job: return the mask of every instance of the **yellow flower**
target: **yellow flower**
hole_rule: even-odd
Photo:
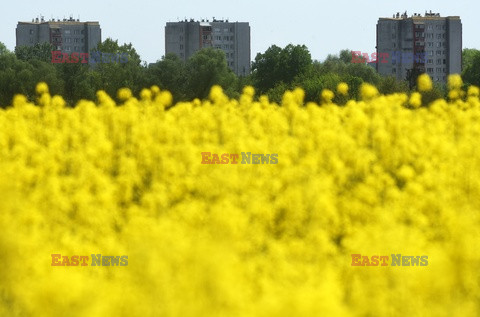
[[[122,101],[125,101],[131,98],[132,97],[132,93],[130,89],[128,88],[122,88],[118,90],[117,95],[118,99]]]
[[[463,82],[461,76],[458,74],[453,74],[448,76],[448,86],[449,90],[460,89],[462,88]]]
[[[380,95],[375,87],[366,83],[361,89],[362,101],[349,100],[342,108],[332,104],[334,91],[322,90],[321,101],[331,103],[320,108],[316,102],[305,102],[301,88],[283,93],[283,107],[262,96],[255,102],[253,88],[245,87],[239,100],[227,98],[219,86],[212,88],[209,100],[182,101],[165,111],[173,102],[171,92],[153,87],[141,91],[139,103],[127,89],[121,93],[126,105],[119,108],[105,91],[97,91],[97,102],[82,100],[74,107],[66,107],[63,98],[40,88],[33,104],[24,95],[14,95],[12,107],[0,108],[0,204],[0,263],[0,316],[62,316],[80,306],[79,314],[117,316],[121,307],[128,316],[316,316],[389,315],[398,310],[407,315],[430,316],[445,315],[480,316],[478,273],[478,221],[480,177],[480,157],[478,146],[480,108],[479,89],[471,85],[466,102],[457,81],[446,98],[441,98],[422,108],[422,84],[418,92]],[[89,290],[100,284],[102,300],[91,300]],[[91,266],[98,254],[107,257],[96,263],[110,267]],[[119,265],[120,256],[129,261],[127,267]],[[452,297],[450,289],[467,290]]]
[[[427,74],[422,74],[417,78],[418,90],[422,92],[427,92],[431,90],[433,86],[432,81],[429,75]]]
[[[378,95],[378,91],[376,87],[370,84],[366,83],[362,83],[361,87],[360,88],[360,94],[362,99],[364,100],[368,100],[373,98]]]
[[[303,105],[305,94],[304,90],[301,88],[298,87],[294,89],[293,92],[295,100],[299,105]]]
[[[448,95],[449,99],[454,100],[459,99],[461,96],[461,92],[457,89],[453,90],[450,90],[448,93]]]
[[[349,89],[348,84],[347,84],[343,82],[342,82],[337,85],[337,92],[342,95],[346,96],[348,95],[348,91]]]
[[[145,101],[147,101],[151,100],[152,96],[152,93],[150,89],[148,89],[144,88],[144,90],[143,88],[140,94],[141,99]]]
[[[475,86],[471,85],[473,86],[469,86],[468,91],[468,96],[478,97],[480,95],[480,91],[479,87]]]
[[[323,89],[321,93],[321,96],[322,102],[327,103],[331,103],[333,98],[334,98],[334,94],[331,90],[327,89]]]
[[[417,108],[421,106],[422,102],[422,96],[421,94],[417,92],[413,92],[410,97],[409,103],[415,108]]]
[[[41,82],[37,84],[36,88],[36,92],[38,95],[42,95],[42,94],[50,92],[49,91],[48,86],[45,82]]]
[[[253,97],[255,95],[255,91],[254,87],[250,86],[245,86],[243,89],[243,94],[249,96],[249,97]]]

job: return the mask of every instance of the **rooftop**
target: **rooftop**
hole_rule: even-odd
[[[397,12],[396,14],[393,14],[392,18],[379,18],[382,20],[396,20],[411,19],[430,20],[434,20],[453,19],[460,19],[460,17],[458,16],[453,16],[441,17],[440,13],[435,13],[430,10],[429,12],[425,11],[425,13],[422,17],[422,14],[418,13],[414,13],[411,15],[409,17],[406,10],[404,13]]]
[[[50,23],[63,24],[69,23],[76,24],[82,24],[86,23],[93,24],[99,24],[99,22],[90,22],[92,21],[84,22],[80,22],[80,19],[75,19],[71,16],[67,20],[66,18],[60,19],[56,19],[52,18],[48,20],[44,20],[44,16],[39,16],[41,17],[32,18],[32,22],[17,22],[20,24],[42,24],[47,23],[52,24]]]

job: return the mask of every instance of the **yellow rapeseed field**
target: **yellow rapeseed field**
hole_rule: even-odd
[[[0,112],[0,316],[308,316],[480,316],[480,112],[479,89],[473,86],[464,92],[460,76],[450,76],[448,100],[437,100],[427,107],[422,106],[422,94],[433,87],[427,75],[419,77],[418,93],[380,95],[375,87],[363,84],[360,101],[351,100],[340,106],[332,103],[335,94],[348,95],[348,86],[342,83],[335,92],[326,90],[318,97],[322,104],[304,103],[302,89],[285,92],[281,105],[273,104],[265,96],[255,99],[253,87],[246,87],[239,100],[229,100],[218,86],[212,88],[209,100],[178,103],[172,107],[172,94],[155,87],[143,90],[137,100],[127,88],[118,92],[119,105],[103,91],[97,92],[97,101],[80,101],[75,108],[66,107],[61,96],[51,96],[45,83],[38,84],[35,104],[18,94],[10,106]],[[129,258],[121,265],[92,264],[95,255]],[[389,256],[386,265],[372,265],[374,256]],[[74,256],[88,256],[87,265],[75,265]],[[423,265],[414,265],[413,258],[427,257]],[[252,157],[249,164],[243,164],[249,151]]]

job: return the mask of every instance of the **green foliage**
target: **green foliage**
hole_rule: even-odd
[[[53,94],[59,94],[63,93],[63,84],[62,80],[52,64],[36,58],[25,60],[20,59],[14,54],[4,50],[0,55],[0,105],[4,107],[11,104],[12,99],[15,94],[23,94],[31,99],[35,96],[34,89],[36,84],[41,81],[47,82]]]
[[[126,87],[130,88],[134,94],[138,94],[143,87],[141,85],[145,70],[142,66],[140,57],[131,44],[124,44],[120,47],[117,41],[109,38],[98,45],[96,50],[92,51],[91,54],[94,54],[98,52],[112,54],[128,54],[128,61],[125,63],[121,62],[95,63],[93,67],[98,76],[99,82],[101,86],[96,88],[105,90],[111,97],[116,96],[117,91],[121,88]],[[96,82],[95,77],[89,79],[94,82]]]
[[[409,90],[408,83],[405,81],[399,81],[393,76],[385,76],[380,82],[378,86],[379,92],[383,94],[402,93],[407,93]]]
[[[41,44],[38,43],[33,46],[20,46],[15,48],[15,54],[18,59],[25,61],[30,61],[36,59],[47,63],[51,62],[52,51],[54,50],[54,47],[49,43],[46,42]]]
[[[305,45],[295,45],[289,44],[283,49],[275,45],[271,46],[264,54],[258,53],[252,65],[252,74],[254,85],[260,93],[264,93],[278,85],[278,83],[282,82],[287,85],[291,85],[296,77],[306,73],[312,64],[312,61],[310,53]]]
[[[340,51],[338,55],[329,55],[323,62],[313,61],[307,47],[303,45],[287,45],[284,49],[272,44],[264,53],[258,53],[252,65],[252,73],[245,77],[237,77],[229,68],[223,51],[210,48],[200,50],[185,62],[174,54],[168,54],[158,61],[149,65],[143,65],[139,55],[131,44],[119,45],[117,40],[108,38],[97,46],[97,49],[91,52],[90,61],[96,52],[115,54],[126,54],[129,59],[125,62],[117,60],[109,63],[69,63],[51,64],[52,47],[47,43],[32,46],[17,47],[13,54],[0,42],[0,105],[9,105],[14,95],[20,92],[33,99],[36,82],[45,81],[49,86],[52,94],[61,94],[71,106],[81,99],[95,99],[97,90],[104,90],[114,98],[121,87],[130,88],[137,96],[142,88],[157,85],[163,90],[169,90],[172,94],[175,102],[207,97],[213,85],[220,85],[229,97],[238,97],[244,86],[249,85],[254,86],[258,95],[265,94],[274,102],[281,103],[285,90],[300,87],[305,90],[305,101],[320,102],[321,90],[328,89],[336,92],[333,102],[342,105],[349,99],[358,99],[360,86],[365,82],[375,85],[382,94],[401,92],[407,93],[416,86],[418,72],[410,71],[407,80],[399,81],[392,77],[379,75],[375,69],[365,63],[352,63],[352,51],[347,49]],[[463,52],[463,77],[466,85],[480,85],[480,51],[466,48]],[[436,84],[433,90],[422,94],[424,104],[445,96],[445,87]],[[349,85],[348,97],[336,93],[337,85],[343,81]]]
[[[438,99],[446,98],[447,94],[446,86],[442,84],[436,83],[434,81],[433,85],[433,89],[427,92],[422,92],[422,104],[427,106],[431,104],[434,101]]]
[[[192,56],[186,63],[186,74],[188,74],[186,80],[186,98],[190,100],[194,98],[206,98],[210,92],[210,88],[214,85],[219,85],[223,87],[228,95],[229,90],[228,88],[235,84],[236,76],[228,66],[224,52],[220,50],[210,48],[206,48],[199,51]]]
[[[166,55],[159,61],[148,66],[145,76],[145,87],[156,85],[171,92],[175,101],[185,100],[186,98],[185,94],[186,78],[186,67],[184,62],[175,54],[171,53]]]
[[[1,41],[0,43],[0,56],[3,55],[10,53],[11,53]]]
[[[480,86],[480,51],[473,49],[463,49],[463,72],[462,76],[466,85],[473,85]]]

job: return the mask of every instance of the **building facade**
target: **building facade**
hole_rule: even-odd
[[[16,46],[33,46],[38,43],[41,44],[46,42],[52,44],[55,50],[62,51],[62,53],[88,53],[95,48],[101,41],[101,31],[99,22],[81,22],[72,18],[60,20],[52,20],[46,21],[43,18],[39,19],[35,19],[30,22],[18,22],[16,30]]]
[[[445,83],[449,74],[462,73],[462,26],[460,17],[456,16],[441,17],[439,13],[433,13],[431,11],[423,16],[416,13],[408,18],[406,11],[403,15],[398,13],[391,18],[380,18],[377,25],[377,55],[388,53],[387,63],[379,61],[376,65],[379,73],[383,75],[391,75],[400,80],[406,79],[409,72],[426,73],[431,76],[433,81]],[[411,58],[402,58],[402,56],[411,56]]]
[[[211,21],[195,21],[167,22],[165,29],[165,54],[172,53],[178,55],[184,62],[200,49],[209,47],[219,49],[225,52],[228,66],[239,76],[247,76],[250,72],[251,53],[250,50],[250,27],[248,22],[228,22],[228,20],[216,20]]]

